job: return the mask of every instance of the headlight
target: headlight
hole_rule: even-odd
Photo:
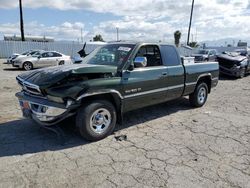
[[[63,99],[62,98],[49,95],[47,95],[47,98],[52,101],[55,102],[60,103],[64,103]]]

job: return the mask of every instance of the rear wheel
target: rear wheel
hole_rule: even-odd
[[[116,124],[117,117],[115,108],[110,102],[103,100],[96,100],[84,106],[78,110],[76,118],[76,125],[81,135],[84,139],[92,141],[96,141],[102,139],[106,137],[113,132],[114,129]]]
[[[64,65],[64,61],[60,61],[58,65]]]
[[[208,87],[206,83],[204,82],[199,82],[195,90],[192,94],[189,95],[189,99],[191,106],[195,107],[199,107],[203,106],[206,102],[208,94]]]
[[[33,68],[33,66],[31,62],[24,62],[23,67],[24,70],[29,71],[27,70],[32,70]]]

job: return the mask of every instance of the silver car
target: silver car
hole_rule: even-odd
[[[24,52],[20,54],[16,53],[12,54],[11,56],[7,58],[7,60],[6,64],[12,64],[13,62],[14,61],[18,59],[19,58],[21,58],[32,55],[37,52],[41,50],[30,50],[25,52]]]
[[[32,55],[33,56],[29,56],[22,58],[18,59],[12,63],[13,67],[18,67],[25,70],[31,70],[34,68],[41,68],[50,66],[54,66],[68,64],[72,64],[72,62],[70,56],[65,55],[55,51],[45,51],[41,52],[38,52]]]

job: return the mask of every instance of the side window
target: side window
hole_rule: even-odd
[[[53,53],[53,57],[62,57],[62,55],[58,53],[54,52]]]
[[[47,57],[48,57],[48,53],[44,53],[40,56],[44,58]]]
[[[161,48],[162,54],[163,64],[167,66],[175,66],[180,65],[180,59],[175,48],[173,46],[167,45],[162,45]]]
[[[48,57],[53,57],[53,52],[48,52],[47,55],[48,53]]]
[[[142,46],[138,51],[136,55],[136,57],[146,57],[147,59],[147,67],[154,66],[161,66],[162,64],[162,62],[160,54],[160,50],[159,50],[158,46],[152,45],[145,45],[147,46]]]

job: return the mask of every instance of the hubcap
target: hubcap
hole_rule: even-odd
[[[31,65],[29,64],[25,64],[24,66],[26,70],[30,70],[31,69]]]
[[[111,123],[111,116],[110,112],[106,109],[105,108],[101,108],[97,110],[92,114],[90,121],[90,127],[92,131],[98,134],[102,134],[110,125]]]
[[[201,87],[198,93],[198,101],[201,105],[202,104],[205,102],[206,98],[206,90],[203,86],[202,89]]]

